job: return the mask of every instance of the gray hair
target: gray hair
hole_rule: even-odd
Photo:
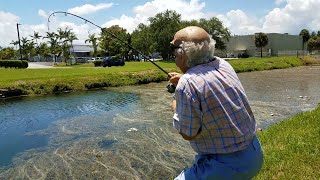
[[[188,58],[187,62],[187,66],[191,68],[197,65],[207,63],[214,58],[214,54],[216,41],[210,37],[210,42],[206,41],[199,43],[196,44],[196,43],[188,41],[183,41],[181,45],[180,45],[182,49],[185,53]]]

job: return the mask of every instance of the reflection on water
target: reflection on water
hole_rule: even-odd
[[[43,179],[47,178],[62,179],[90,179],[94,178],[103,179],[169,179],[173,177],[192,162],[194,153],[188,143],[181,138],[172,127],[172,115],[169,104],[172,100],[171,95],[165,91],[165,83],[152,83],[147,85],[115,88],[111,88],[106,91],[101,91],[67,95],[36,98],[25,98],[21,100],[0,102],[0,155],[1,161],[0,178]],[[299,112],[312,109],[320,102],[320,96],[316,91],[320,85],[320,68],[303,67],[281,70],[245,73],[238,74],[245,88],[258,122],[258,126],[264,128],[278,121],[291,116]],[[3,156],[3,153],[10,151],[14,153]]]

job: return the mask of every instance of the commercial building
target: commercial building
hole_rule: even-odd
[[[273,33],[266,33],[268,40],[268,44],[262,49],[263,53],[263,56],[290,56],[300,54],[302,54],[303,45],[302,36],[296,35],[290,35],[286,33],[285,34]],[[230,38],[229,42],[227,42],[227,48],[223,56],[228,57],[238,57],[239,54],[246,54],[250,57],[260,56],[260,48],[256,48],[254,40],[255,35],[235,35]],[[218,52],[221,53],[223,52]]]

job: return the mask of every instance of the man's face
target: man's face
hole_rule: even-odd
[[[186,64],[187,64],[187,57],[185,51],[180,47],[181,41],[180,41],[176,39],[174,39],[171,43],[172,48],[174,56],[175,56],[175,61],[178,68],[179,66],[179,68],[184,74],[188,69],[188,68]]]
[[[187,69],[186,65],[187,61],[187,57],[184,50],[181,48],[177,49],[174,52],[175,58],[175,62],[177,66],[178,67],[179,67],[181,71],[185,73],[185,72]]]

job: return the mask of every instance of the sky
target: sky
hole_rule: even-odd
[[[84,18],[102,27],[109,27],[116,24],[126,29],[130,33],[141,23],[148,24],[148,18],[153,16],[168,9],[173,10],[180,14],[183,20],[199,19],[202,18],[209,19],[213,17],[219,18],[230,31],[232,35],[241,35],[252,34],[257,32],[272,33],[287,33],[295,35],[299,33],[304,28],[310,31],[316,31],[320,30],[320,0],[213,0],[154,0],[150,1],[144,0],[41,0],[0,0],[0,46],[4,47],[11,46],[10,42],[18,40],[17,31],[17,22],[19,26],[20,37],[26,37],[30,39],[34,32],[39,32],[40,36],[45,36],[47,31],[56,31],[59,27],[63,28],[67,27],[71,29],[79,39],[73,44],[83,44],[90,34],[94,33],[99,34],[100,30],[91,24],[77,18],[60,14],[51,17],[50,14],[56,11],[63,11],[75,14]]]

